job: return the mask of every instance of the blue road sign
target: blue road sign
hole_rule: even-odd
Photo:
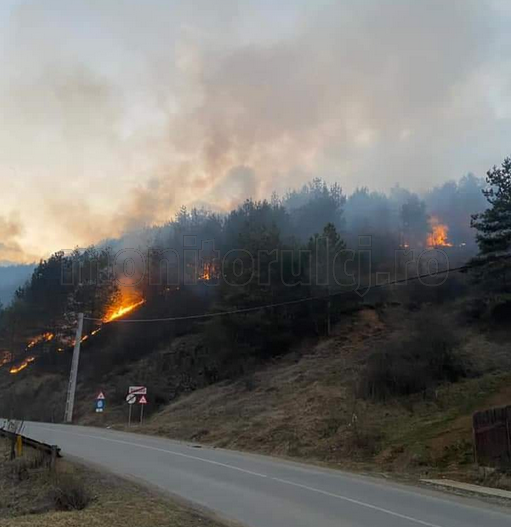
[[[96,401],[96,412],[99,413],[104,412],[105,402],[103,399],[99,399],[97,400]]]

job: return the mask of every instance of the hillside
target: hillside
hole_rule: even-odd
[[[405,396],[390,397],[383,401],[374,401],[363,396],[360,389],[372,355],[383,350],[390,340],[407,338],[416,320],[425,321],[433,309],[454,326],[463,306],[448,305],[441,307],[426,306],[413,316],[401,307],[391,307],[381,310],[367,308],[347,317],[336,326],[331,337],[303,343],[292,352],[236,380],[221,382],[183,395],[153,415],[144,427],[134,429],[140,432],[205,443],[221,447],[253,451],[267,454],[297,458],[355,469],[366,469],[412,475],[439,473],[460,479],[478,480],[479,475],[473,463],[471,417],[475,410],[506,404],[511,401],[511,362],[506,335],[464,329],[457,353],[465,367],[465,376],[456,382],[443,382],[433,389]],[[125,425],[126,404],[99,418],[89,411],[82,418],[82,423],[102,425]],[[125,379],[146,379],[149,364],[160,363],[155,355],[136,363],[125,375]],[[186,338],[179,343],[184,351]]]
[[[472,412],[511,403],[511,359],[508,327],[488,319],[474,319],[474,302],[469,296],[446,302],[443,294],[436,302],[364,304],[344,314],[332,328],[331,335],[303,339],[286,353],[258,363],[238,362],[245,369],[226,375],[214,369],[219,353],[206,339],[201,324],[176,333],[168,329],[158,337],[155,348],[144,348],[149,334],[131,323],[108,327],[83,347],[75,411],[77,423],[126,428],[128,407],[124,400],[129,384],[145,384],[149,390],[144,427],[132,426],[134,431],[218,446],[293,458],[356,470],[368,470],[410,477],[438,474],[469,481],[480,481],[480,474],[473,463]],[[3,369],[0,398],[29,420],[62,421],[70,356],[67,352],[54,364],[41,364],[11,376]],[[95,396],[101,391],[106,395],[106,413],[94,413]],[[496,476],[484,483],[510,487],[506,477]],[[405,292],[419,299],[418,293],[408,287]],[[133,422],[138,422],[138,408],[134,409]]]
[[[455,473],[472,480],[478,477],[473,463],[471,421],[473,411],[509,403],[511,284],[509,277],[511,159],[501,168],[488,173],[489,190],[483,190],[492,207],[474,217],[479,251],[476,257],[467,244],[450,242],[448,226],[426,212],[426,205],[415,195],[380,197],[360,191],[349,198],[376,206],[383,198],[392,213],[369,240],[353,238],[359,230],[346,231],[344,213],[348,203],[339,186],[316,179],[300,191],[262,201],[248,200],[225,216],[183,207],[172,222],[153,229],[146,259],[134,264],[128,277],[128,259],[121,266],[111,247],[92,247],[67,254],[57,253],[42,261],[10,305],[0,311],[0,415],[31,420],[62,422],[74,341],[80,342],[80,361],[73,421],[100,426],[126,426],[128,416],[127,391],[131,385],[146,385],[148,392],[144,432],[338,465],[364,467],[413,475],[428,472]],[[105,394],[106,412],[95,413],[96,396]],[[190,243],[203,247],[208,240],[216,242],[207,250],[190,250]],[[138,422],[141,408],[136,405],[132,422]],[[471,178],[456,187],[465,189]],[[488,198],[498,186],[497,198]]]

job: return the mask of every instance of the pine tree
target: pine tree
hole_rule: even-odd
[[[340,287],[339,279],[343,278],[342,274],[337,272],[340,266],[342,270],[342,264],[337,257],[345,250],[346,246],[333,223],[327,223],[321,235],[317,234],[310,238],[308,245],[311,257],[309,273],[312,287],[311,290],[315,296],[319,296],[323,294],[331,294]],[[331,330],[332,308],[332,303],[329,297],[324,305],[325,309],[326,334],[329,335]],[[315,316],[319,315],[317,306],[315,306]]]
[[[500,167],[494,166],[487,174],[486,181],[489,187],[482,192],[491,206],[480,214],[473,215],[471,225],[478,231],[476,238],[479,249],[479,255],[472,261],[481,266],[481,276],[494,279],[498,277],[500,285],[507,289],[508,285],[507,274],[510,266],[511,246],[511,158],[507,157]]]

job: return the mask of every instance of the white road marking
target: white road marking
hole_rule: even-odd
[[[231,465],[195,456],[185,454],[178,452],[131,442],[97,436],[91,436],[86,434],[82,434],[74,432],[59,430],[59,432],[78,436],[87,437],[91,439],[97,439],[105,441],[123,444],[160,452],[181,457],[192,459],[234,470],[250,474],[258,477],[267,478],[268,476]],[[53,431],[52,429],[41,427],[37,427],[49,431]]]
[[[399,518],[428,527],[442,527],[442,526],[424,521],[364,502],[344,496],[279,478],[272,477],[244,469],[231,465],[203,458],[165,449],[140,444],[127,441],[96,436],[63,430],[58,430],[59,432],[77,436],[79,436],[137,447],[195,460],[238,471],[262,478],[269,478],[280,483],[293,486],[339,499],[366,508]],[[46,430],[52,432],[56,430],[39,425],[37,428]]]
[[[434,524],[398,513],[376,506],[357,500],[340,495],[321,490],[316,488],[277,478],[270,478],[276,481],[318,493],[332,497],[358,505],[367,508],[374,510],[396,517],[420,524],[429,527],[441,527],[440,525]]]

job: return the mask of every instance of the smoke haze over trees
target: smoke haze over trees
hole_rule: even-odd
[[[372,236],[372,250],[390,257],[393,250],[404,243],[412,247],[424,246],[427,235],[431,230],[431,217],[446,225],[448,241],[455,246],[466,245],[471,251],[475,251],[475,232],[470,225],[470,216],[486,209],[486,200],[481,191],[485,185],[483,180],[470,174],[456,181],[452,180],[423,194],[417,194],[401,186],[395,186],[388,193],[372,191],[366,187],[359,187],[346,196],[339,183],[328,184],[317,177],[298,189],[289,190],[280,197],[274,193],[267,203],[272,206],[265,212],[260,212],[260,220],[271,211],[271,217],[264,220],[276,226],[282,238],[294,238],[303,243],[315,234],[322,232],[325,225],[331,222],[342,235],[348,246],[357,247],[359,236]],[[245,204],[229,213],[212,213],[210,207],[187,210],[184,206],[174,220],[162,226],[140,229],[134,221],[132,230],[115,239],[107,239],[101,242],[100,247],[111,247],[114,252],[126,248],[149,248],[153,243],[168,248],[180,247],[182,235],[201,233],[201,239],[219,241],[222,224],[226,222],[224,228],[233,233],[239,232],[242,224],[247,221],[248,208],[256,203],[248,196],[240,197],[240,201],[247,200]],[[16,288],[22,285],[34,267],[28,265],[0,267],[0,299],[5,305],[9,302]]]
[[[264,199],[274,190],[282,195],[316,177],[339,183],[347,194],[366,185],[378,193],[399,184],[418,193],[472,171],[478,176],[507,153],[511,116],[507,99],[509,30],[509,3],[496,0],[435,0],[424,3],[407,0],[363,0],[355,2],[297,0],[276,4],[266,0],[226,1],[212,11],[208,0],[124,2],[122,8],[112,1],[99,2],[47,0],[44,10],[35,0],[7,0],[0,7],[0,40],[4,73],[0,86],[3,128],[0,134],[0,173],[4,183],[0,199],[0,226],[15,219],[16,229],[1,260],[28,262],[56,251],[96,243],[142,225],[153,225],[168,221],[183,203],[189,208],[206,204],[226,213],[247,198]]]
[[[398,185],[388,193],[374,192],[363,186],[347,196],[338,183],[330,184],[318,178],[280,197],[274,193],[269,200],[248,199],[225,215],[203,209],[182,207],[173,220],[163,225],[129,232],[120,238],[106,240],[97,246],[69,253],[59,252],[39,263],[29,281],[16,292],[13,302],[4,309],[0,326],[3,347],[16,357],[23,357],[31,340],[53,351],[69,347],[78,311],[105,322],[108,313],[127,305],[145,302],[142,310],[146,317],[184,316],[216,310],[227,311],[333,293],[337,291],[353,291],[352,274],[346,274],[351,259],[355,259],[355,274],[359,284],[371,282],[374,272],[385,271],[397,279],[406,269],[395,255],[414,249],[416,254],[433,247],[429,241],[437,225],[442,226],[445,237],[440,239],[440,248],[448,250],[451,263],[465,262],[474,252],[474,233],[467,230],[466,218],[472,211],[457,205],[461,201],[474,207],[473,211],[482,210],[484,182],[470,175],[436,188],[422,196]],[[261,359],[282,352],[301,335],[319,335],[327,332],[345,306],[360,301],[347,295],[327,306],[322,301],[269,312],[258,312],[206,322],[205,330],[227,355],[221,359],[229,363],[229,350],[246,349],[246,356]],[[135,275],[126,284],[113,281],[117,255],[142,254]],[[336,259],[347,248],[354,252]],[[161,336],[158,331],[154,336],[157,341]],[[48,341],[43,337],[52,334]]]
[[[511,162],[508,142],[511,135],[511,2],[507,0],[185,0],[1,0],[0,11],[0,414],[57,423],[63,417],[70,370],[80,350],[75,416],[82,425],[115,426],[129,416],[125,391],[134,384],[148,387],[148,430],[182,439],[288,455],[312,454],[311,459],[332,463],[372,459],[390,473],[408,466],[419,475],[443,467],[452,475],[473,460],[471,412],[508,401],[511,378]],[[106,412],[95,414],[93,402],[100,390],[107,398]],[[188,398],[184,394],[209,387]]]
[[[469,175],[435,188],[422,196],[400,185],[385,193],[362,187],[347,195],[339,185],[316,178],[300,188],[262,200],[248,199],[226,214],[182,206],[171,221],[68,253],[58,252],[39,263],[27,282],[15,292],[14,300],[0,311],[0,376],[13,377],[28,368],[36,374],[67,375],[78,313],[87,315],[82,344],[84,355],[83,376],[97,380],[163,349],[187,343],[176,355],[171,370],[151,374],[160,405],[189,390],[225,379],[234,379],[296,348],[300,343],[328,337],[344,316],[368,306],[383,310],[396,303],[410,313],[423,309],[426,315],[417,319],[419,330],[399,346],[389,345],[381,359],[375,355],[367,364],[367,382],[357,388],[361,397],[377,400],[424,391],[441,382],[456,382],[468,374],[457,354],[458,339],[444,329],[449,325],[438,317],[433,335],[423,324],[431,310],[466,296],[471,277],[447,276],[437,285],[413,280],[401,291],[387,287],[371,290],[382,274],[387,282],[430,272],[429,257],[442,269],[465,263],[477,252],[473,233],[466,228],[467,207],[457,207],[459,199],[481,211],[490,204],[485,212],[475,213],[479,259],[510,247],[507,226],[509,161],[489,172],[487,182]],[[492,299],[483,276],[483,288],[471,287],[479,308],[502,318],[509,309],[502,284],[496,286],[497,295]],[[116,317],[130,317],[136,308],[136,319],[165,321],[157,324],[115,324]],[[115,276],[117,268],[126,268],[122,255],[143,257],[130,272]],[[420,367],[409,376],[409,364],[420,362]],[[115,399],[123,402],[122,388]],[[498,243],[495,249],[493,233],[497,233]],[[160,388],[165,381],[172,387]]]

